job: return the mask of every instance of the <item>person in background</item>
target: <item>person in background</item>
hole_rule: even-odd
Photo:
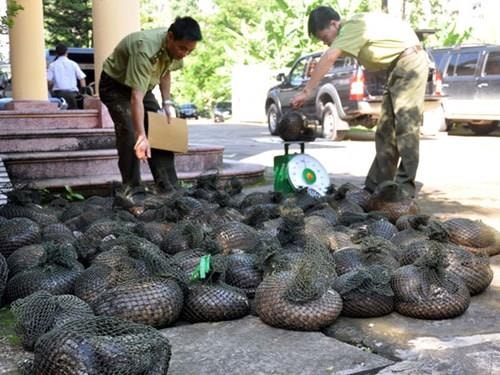
[[[292,98],[290,104],[294,108],[300,108],[326,73],[339,57],[343,55],[354,56],[367,70],[387,70],[387,78],[383,96],[381,112],[375,136],[376,154],[365,181],[365,189],[371,193],[383,181],[394,180],[402,185],[403,189],[411,196],[415,196],[415,181],[419,158],[419,139],[420,129],[423,119],[424,98],[428,72],[428,59],[415,33],[407,23],[383,13],[363,13],[357,14],[347,21],[341,20],[339,15],[332,7],[320,6],[309,13],[308,28],[309,35],[320,40],[329,47],[320,59],[303,91]]]
[[[99,93],[101,101],[107,106],[115,127],[116,141],[119,158],[119,167],[124,187],[138,187],[141,183],[139,160],[148,160],[156,186],[161,191],[170,191],[176,187],[177,181],[173,152],[149,148],[148,134],[147,111],[157,112],[163,109],[170,123],[171,93],[171,72],[183,68],[183,59],[195,49],[198,42],[203,39],[198,22],[190,17],[178,17],[169,27],[142,31],[129,34],[120,41],[110,56],[105,60],[99,83]],[[159,84],[162,100],[162,106],[159,105],[152,92],[153,88]]]
[[[68,48],[63,44],[57,44],[55,49],[56,53],[56,57],[54,61],[49,64],[47,72],[48,87],[51,92],[52,96],[64,98],[68,105],[68,109],[79,109],[77,97],[82,93],[87,92],[86,81],[86,76],[76,62],[67,58]],[[78,90],[78,82],[80,86]]]

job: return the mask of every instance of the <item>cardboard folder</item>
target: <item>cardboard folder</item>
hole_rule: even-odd
[[[148,138],[151,148],[171,151],[183,153],[187,152],[188,148],[188,131],[186,121],[187,120],[173,117],[170,118],[170,125],[167,121],[166,116],[162,113],[148,112]]]

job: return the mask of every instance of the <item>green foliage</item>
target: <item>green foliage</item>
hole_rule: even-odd
[[[92,0],[82,0],[78,1],[70,0],[43,0],[45,31],[46,31],[45,40],[47,46],[54,46],[58,43],[63,43],[69,47],[92,47]]]
[[[80,201],[85,199],[84,196],[74,191],[73,190],[70,186],[66,185],[65,184],[65,189],[64,198],[68,200],[69,201]]]
[[[15,318],[11,311],[9,307],[0,308],[0,336],[6,337],[8,340],[10,345],[19,346],[21,342],[19,337],[15,333],[14,327],[16,322]]]
[[[0,34],[7,34],[8,30],[13,27],[15,21],[14,20],[17,13],[25,8],[19,4],[14,0],[7,0],[6,14],[0,17]]]

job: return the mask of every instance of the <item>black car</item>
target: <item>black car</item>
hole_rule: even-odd
[[[227,119],[231,117],[232,113],[232,106],[231,102],[219,102],[215,104],[214,109],[214,122],[223,122]]]
[[[361,125],[371,127],[375,125],[380,114],[383,93],[387,72],[383,71],[371,72],[364,69],[355,58],[347,56],[338,59],[320,82],[311,96],[305,103],[300,112],[305,117],[318,123],[319,131],[325,139],[341,140],[350,126]],[[270,133],[276,136],[278,123],[291,108],[289,104],[291,98],[303,89],[310,77],[312,72],[321,56],[322,51],[302,56],[296,60],[288,74],[280,73],[277,78],[281,83],[269,89],[265,104],[265,109]],[[433,122],[440,128],[436,131],[444,130],[444,116],[442,112],[439,77],[429,55],[430,67],[424,105],[424,128],[427,115],[433,114]],[[436,118],[436,112],[441,118]]]
[[[178,109],[178,113],[180,118],[192,118],[199,119],[198,110],[195,104],[191,103],[184,103],[186,104],[181,104]]]
[[[445,97],[443,104],[446,119],[449,127],[456,123],[466,123],[475,134],[482,135],[488,134],[497,128],[500,121],[500,109],[498,105],[500,98],[500,45],[482,44],[475,45],[465,45],[453,47],[435,48],[430,50],[438,68],[442,74],[443,93]]]

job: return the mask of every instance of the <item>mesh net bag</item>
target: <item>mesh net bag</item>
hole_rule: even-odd
[[[411,244],[403,248],[402,264],[411,264],[424,255],[431,251],[435,247],[439,247],[444,254],[446,261],[446,270],[450,273],[460,278],[466,284],[471,296],[478,294],[485,290],[490,284],[493,278],[493,272],[490,266],[489,258],[481,254],[474,254],[459,246],[451,243],[441,243],[436,241],[426,240],[411,243]]]
[[[448,245],[447,259],[448,265],[445,269],[452,274],[460,278],[466,285],[472,297],[482,292],[491,284],[494,275],[490,265],[489,257],[483,254],[473,254],[458,245]]]
[[[261,227],[263,222],[274,219],[279,217],[279,204],[268,203],[266,204],[258,204],[254,206],[249,207],[244,210],[245,217],[242,221],[251,226],[257,228]]]
[[[78,253],[80,259],[81,259],[85,262],[90,262],[98,252],[101,241],[105,238],[113,237],[113,238],[131,234],[130,228],[120,222],[108,220],[107,219],[92,224],[75,243],[75,247]]]
[[[381,219],[381,220],[370,221],[366,226],[365,229],[366,236],[375,236],[383,238],[389,240],[398,232],[398,230],[395,225],[386,220]]]
[[[396,233],[390,240],[394,245],[401,247],[407,246],[413,242],[424,240],[429,238],[425,233],[415,229],[409,228]]]
[[[241,254],[233,254],[226,256],[227,262],[227,268],[225,276],[225,281],[230,285],[243,290],[249,297],[253,297],[256,289],[262,280],[263,274],[263,267],[257,254],[247,254],[243,253]]]
[[[195,220],[200,217],[203,216],[205,207],[203,205],[200,201],[192,197],[185,196],[177,198],[174,202],[174,206],[179,216],[178,216],[180,220]]]
[[[239,206],[239,208],[243,210],[247,208],[262,204],[280,203],[282,199],[282,195],[280,193],[272,192],[253,192],[245,195]]]
[[[140,223],[134,227],[133,232],[135,234],[146,239],[155,244],[158,245],[162,242],[165,236],[170,230],[174,224],[167,223],[151,222],[146,223]]]
[[[139,323],[147,324],[156,327],[164,327],[169,325],[176,321],[182,309],[183,303],[183,293],[176,281],[170,278],[151,277],[151,278],[136,279],[123,282],[112,288],[103,292],[93,301],[92,306],[97,316],[98,315],[112,316]]]
[[[330,225],[334,226],[338,224],[338,215],[336,211],[330,205],[326,203],[322,203],[317,205],[310,209],[306,211],[306,216],[318,216],[323,218],[327,220]]]
[[[399,231],[407,229],[413,229],[420,230],[425,228],[429,224],[430,216],[423,214],[416,215],[404,215],[399,217],[395,224]]]
[[[241,318],[249,313],[250,307],[248,299],[245,294],[245,292],[238,288],[229,285],[224,282],[227,266],[227,260],[222,256],[211,257],[210,268],[204,278],[202,274],[196,279],[191,281],[182,312],[182,318],[190,322],[209,322],[229,320]],[[202,261],[200,259],[200,267]]]
[[[65,225],[61,223],[56,223],[45,226],[42,230],[42,241],[47,242],[63,242],[72,243],[77,240],[72,231]]]
[[[341,194],[348,200],[355,203],[361,207],[365,210],[367,209],[369,200],[371,196],[369,192],[350,183],[341,184],[337,190],[336,194]]]
[[[56,215],[52,214],[43,208],[39,206],[34,204],[20,205],[9,203],[0,207],[0,216],[2,216],[10,219],[15,218],[26,218],[31,220],[42,226],[56,223],[57,219]]]
[[[41,236],[41,231],[39,225],[33,221],[27,218],[14,218],[7,221],[0,226],[0,253],[6,258],[17,249],[24,246],[40,242]]]
[[[400,263],[401,253],[400,249],[391,242],[381,237],[373,236],[369,236],[361,239],[360,247],[365,265],[383,264],[392,269],[399,267]]]
[[[470,251],[478,253],[479,252],[490,255],[494,255],[500,253],[500,233],[490,226],[480,221],[475,221],[463,218],[456,218],[447,220],[442,224],[448,233],[450,241],[456,244],[467,247]]]
[[[74,252],[68,251],[65,245],[59,246],[47,243],[45,245],[46,258],[37,265],[31,268],[19,272],[9,279],[5,293],[5,298],[9,301],[14,301],[20,298],[23,298],[39,290],[45,290],[55,295],[64,294],[68,294],[72,292],[74,283],[77,278],[83,271],[83,267],[74,257]]]
[[[243,223],[233,221],[221,225],[213,229],[210,236],[219,246],[223,254],[227,254],[236,249],[247,251],[251,251],[256,245],[258,241],[258,232],[253,228]]]
[[[94,315],[92,309],[87,303],[75,296],[71,295],[64,295],[54,296],[47,292],[43,291],[39,291],[16,301],[10,306],[15,319],[15,332],[21,339],[21,343],[26,350],[32,350],[37,339],[44,334],[54,328],[59,327],[71,321],[77,320]]]
[[[204,232],[200,227],[190,222],[186,221],[174,225],[170,231],[166,234],[164,239],[160,245],[161,249],[168,254],[175,254],[182,251],[191,250],[199,246],[204,238]]]
[[[292,244],[303,245],[305,241],[305,222],[303,210],[288,202],[281,207],[281,211],[280,213],[282,221],[278,229],[278,233],[277,237],[281,244],[282,245]]]
[[[8,265],[6,259],[0,253],[0,307],[2,304],[2,299],[7,280],[9,272]]]
[[[9,267],[9,273],[11,277],[20,272],[27,269],[32,268],[46,261],[46,256],[45,244],[41,243],[30,245],[21,247],[16,250],[7,258],[7,262]]]
[[[446,265],[444,256],[440,247],[433,247],[430,251],[419,258],[413,264],[401,267],[394,272],[391,281],[391,285],[394,292],[396,301],[395,306],[396,311],[403,315],[423,319],[444,319],[453,318],[462,314],[468,307],[470,303],[470,294],[464,282],[444,269]]]
[[[334,266],[331,255],[325,246],[313,240],[308,240],[304,251],[305,253],[294,271],[282,271],[278,270],[264,279],[257,289],[255,294],[256,312],[265,323],[275,327],[307,331],[318,330],[333,323],[342,310],[342,299],[338,293],[329,288],[335,275]]]
[[[40,338],[35,345],[33,367],[37,375],[72,375],[83,374],[116,375],[133,375],[154,374],[162,375],[167,374],[171,353],[171,347],[168,339],[151,327],[110,317],[93,317],[71,322],[59,328],[51,330]]]
[[[400,184],[392,181],[386,181],[379,184],[371,196],[368,205],[370,211],[379,211],[385,214],[392,223],[396,223],[397,219],[404,215],[414,215],[419,214],[420,210],[417,204],[413,199],[409,198],[402,188]]]
[[[342,296],[343,304],[342,315],[352,317],[357,317],[361,318],[382,316],[391,313],[394,309],[394,295],[390,283],[392,274],[390,269],[381,265],[375,265],[362,269],[354,270],[336,278],[333,284],[333,288]]]

